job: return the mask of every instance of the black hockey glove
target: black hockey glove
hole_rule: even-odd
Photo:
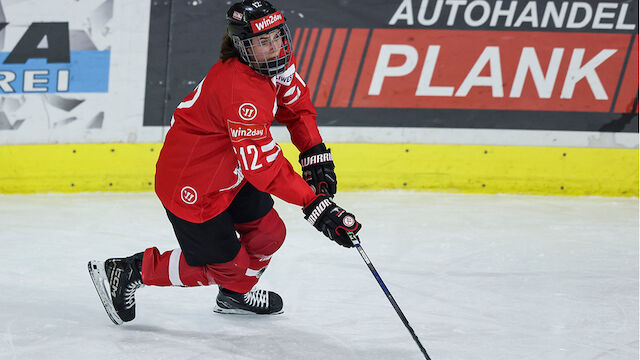
[[[323,194],[321,194],[311,203],[303,209],[305,215],[305,219],[330,239],[345,247],[353,247],[353,243],[350,239],[346,232],[357,233],[361,228],[361,224],[356,221],[354,215],[337,206],[330,198]]]
[[[320,143],[300,154],[299,159],[302,169],[302,177],[312,188],[316,194],[325,194],[330,197],[334,196],[337,190],[337,182],[332,155],[329,148],[327,149],[324,143]]]

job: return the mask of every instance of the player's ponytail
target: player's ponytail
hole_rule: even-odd
[[[220,53],[220,58],[223,62],[231,58],[238,58],[241,56],[240,55],[237,49],[235,48],[231,39],[227,33],[225,33],[222,39],[222,41]]]

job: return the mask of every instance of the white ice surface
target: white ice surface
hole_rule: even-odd
[[[137,319],[120,327],[112,324],[104,312],[86,270],[87,260],[129,255],[155,245],[164,251],[177,247],[170,225],[154,193],[92,193],[84,194],[0,195],[0,359],[422,359],[421,354],[356,250],[342,248],[330,242],[304,221],[298,208],[278,201],[275,205],[288,226],[288,237],[258,285],[278,291],[285,300],[285,314],[271,317],[218,315],[211,312],[217,287],[183,288],[145,287],[137,292]],[[363,246],[433,359],[488,359],[492,360],[557,359],[638,359],[638,199],[439,194],[401,192],[339,193],[337,202],[357,215],[364,225],[361,235]]]

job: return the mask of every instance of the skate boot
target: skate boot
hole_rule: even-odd
[[[283,305],[282,299],[277,293],[270,291],[255,289],[245,293],[238,293],[219,287],[219,291],[214,308],[214,312],[226,314],[281,314]]]
[[[111,320],[117,325],[133,320],[135,317],[135,300],[134,295],[136,290],[143,286],[141,275],[143,252],[124,258],[111,258],[104,261],[89,261],[88,268],[92,280],[104,307]]]

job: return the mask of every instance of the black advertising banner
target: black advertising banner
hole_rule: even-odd
[[[348,126],[421,127],[638,132],[638,1],[539,1],[429,0],[361,1],[314,2],[292,1],[273,2],[285,15],[293,33],[299,73],[306,80],[319,114],[319,125]],[[228,4],[219,1],[195,1],[152,5],[145,125],[167,125],[173,109],[198,83],[217,59],[220,40],[225,30],[224,17]]]

